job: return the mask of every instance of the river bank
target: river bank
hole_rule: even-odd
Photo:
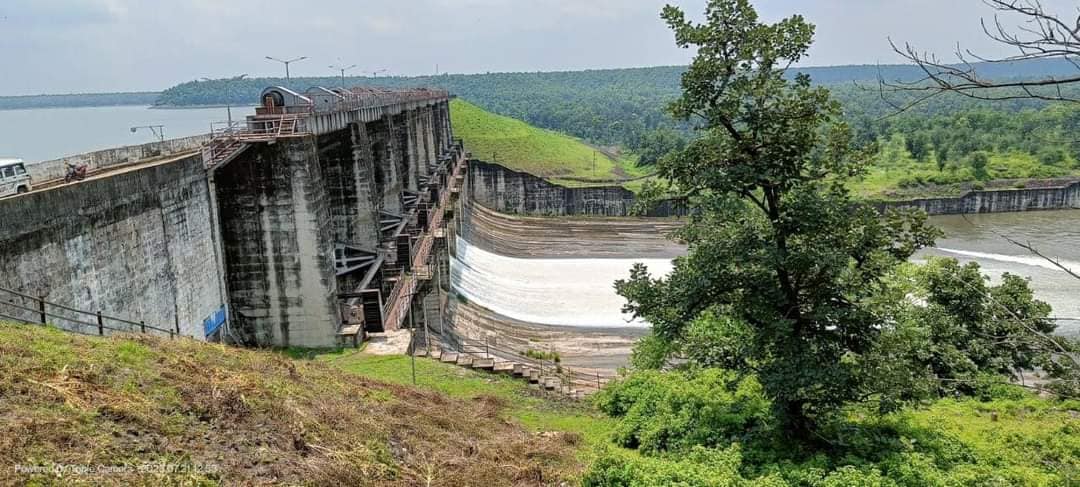
[[[873,205],[882,212],[895,208],[919,208],[932,215],[974,214],[1019,212],[1039,210],[1060,210],[1080,208],[1080,180],[1073,178],[1061,178],[1057,179],[1017,181],[1007,180],[993,182],[988,189],[970,189],[957,196],[933,197],[894,201],[872,201]]]

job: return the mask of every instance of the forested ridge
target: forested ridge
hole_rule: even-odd
[[[858,65],[791,69],[786,77],[790,79],[797,73],[807,74],[816,85],[826,86],[843,108],[844,118],[852,125],[859,144],[878,146],[877,160],[868,173],[853,183],[856,189],[869,196],[902,198],[933,193],[956,193],[994,179],[1019,179],[1070,176],[1079,173],[1080,147],[1069,135],[1080,128],[1080,108],[1067,104],[1050,107],[1048,102],[1028,98],[988,102],[953,94],[940,95],[922,103],[911,103],[923,93],[881,90],[879,78],[890,82],[919,80],[922,71],[911,65]],[[666,109],[678,97],[685,66],[553,72],[458,74],[414,77],[346,78],[345,84],[389,87],[440,87],[486,110],[576,137],[597,145],[619,146],[636,154],[642,167],[654,164],[668,152],[681,148],[692,136],[695,120],[676,122]],[[151,93],[0,97],[0,109],[137,104],[153,104],[164,108],[253,103],[267,85],[286,85],[301,92],[312,86],[337,86],[343,83],[339,77],[315,78],[255,78],[232,81],[219,80],[186,82],[157,94]],[[1061,59],[1020,62],[977,64],[976,69],[989,79],[1005,80],[1045,76],[1063,76],[1076,71],[1073,65]],[[1080,87],[1064,87],[1064,94],[1080,98]]]
[[[860,192],[873,196],[900,197],[927,193],[926,185],[954,193],[992,179],[1018,179],[1076,175],[1080,149],[1068,135],[1080,127],[1080,110],[1068,105],[1049,108],[1046,101],[1023,99],[988,102],[953,94],[938,96],[922,103],[912,104],[922,93],[880,89],[879,78],[889,82],[918,80],[922,74],[917,67],[906,65],[864,65],[790,69],[785,77],[792,79],[797,72],[807,74],[816,85],[826,86],[843,107],[844,116],[855,130],[857,142],[879,146],[877,162],[863,178],[853,183]],[[619,146],[639,154],[641,165],[653,165],[660,157],[683,146],[693,131],[694,119],[677,123],[666,108],[681,92],[680,82],[685,66],[655,67],[558,72],[461,74],[422,77],[346,78],[345,84],[389,87],[432,87],[446,89],[486,110],[580,138],[597,145]],[[185,83],[164,91],[156,102],[163,107],[225,104],[227,91],[234,103],[251,103],[266,86],[286,84],[299,91],[315,85],[339,86],[340,77],[282,79],[269,78]],[[1043,60],[1022,62],[976,64],[976,70],[989,79],[1003,80],[1042,76],[1062,76],[1076,70],[1068,61]],[[1067,86],[1066,92],[1080,96],[1080,88]]]
[[[63,108],[136,105],[151,105],[156,102],[160,94],[156,92],[121,92],[113,93],[72,94],[52,95],[0,96],[0,110],[50,108]]]

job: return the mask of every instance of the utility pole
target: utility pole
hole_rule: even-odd
[[[356,68],[358,66],[355,64],[347,66],[332,65],[329,68],[336,71],[340,71],[341,83],[341,88],[344,89],[346,88],[345,75],[346,71]]]
[[[286,78],[287,82],[291,81],[289,66],[292,62],[297,62],[308,59],[305,55],[297,58],[286,60],[276,58],[269,56],[264,57],[268,60],[275,61],[284,64],[286,73]]]
[[[371,74],[373,78],[377,78],[379,74],[388,72],[388,70],[386,69],[381,69],[379,70],[372,71],[366,72],[370,74]]]
[[[412,300],[416,293],[409,294],[409,308],[410,330],[410,340],[411,348],[410,353],[412,378],[412,382],[415,387],[417,385],[416,376],[415,353],[416,355],[415,331],[414,310],[412,304]]]
[[[225,94],[227,110],[228,128],[231,131],[233,127],[231,112],[231,86],[233,82],[243,80],[247,75],[242,73],[241,75],[230,78],[224,80],[225,86]],[[202,78],[202,81],[207,82],[214,81],[208,78]]]

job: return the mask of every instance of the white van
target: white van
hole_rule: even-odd
[[[20,159],[6,159],[0,158],[0,197],[16,194],[20,194],[28,192],[32,189],[30,176],[25,167],[24,162]]]

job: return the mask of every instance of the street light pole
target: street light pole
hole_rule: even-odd
[[[346,88],[345,76],[345,72],[349,70],[353,69],[358,66],[354,64],[353,65],[345,66],[333,65],[329,66],[329,68],[336,71],[340,71],[340,75],[341,79],[342,89]]]
[[[225,84],[225,94],[227,109],[228,128],[231,132],[233,125],[231,111],[231,91],[230,89],[233,82],[243,80],[247,75],[242,73],[241,75],[230,78],[224,80]],[[213,80],[206,78],[202,78],[202,81],[208,82]]]
[[[164,141],[164,125],[148,125],[146,126],[139,126],[131,127],[130,130],[131,133],[136,133],[140,129],[149,129],[159,140],[162,144]]]
[[[284,64],[286,73],[286,78],[287,82],[291,81],[290,73],[289,69],[289,65],[294,62],[298,62],[303,60],[308,59],[305,55],[294,59],[284,60],[276,58],[269,56],[264,56],[268,60],[275,61]]]
[[[381,70],[371,71],[367,73],[372,74],[373,78],[377,78],[380,73],[385,73],[389,70],[385,69],[379,69]]]

